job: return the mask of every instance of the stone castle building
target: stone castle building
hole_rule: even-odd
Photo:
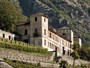
[[[59,56],[66,55],[70,55],[70,53],[74,50],[72,49],[74,42],[75,44],[75,40],[79,45],[80,43],[80,47],[82,45],[81,43],[81,39],[79,38],[74,38],[74,34],[72,30],[67,27],[59,28],[57,31],[55,28],[49,27],[48,22],[48,17],[45,15],[41,13],[36,13],[38,14],[34,14],[30,16],[30,21],[25,22],[21,23],[18,24],[16,28],[16,32],[20,35],[19,36],[2,30],[0,30],[0,37],[3,38],[13,40],[17,38],[19,38],[18,40],[31,44],[38,46],[40,46],[44,48],[47,48],[49,52],[50,51],[55,51],[56,48],[57,50],[57,55]]]
[[[30,16],[30,20],[31,21],[20,24],[17,25],[17,29],[16,29],[18,33],[22,35],[21,40],[27,43],[29,43],[35,45],[42,46],[43,48],[47,48],[49,52],[50,51],[54,51],[55,49],[56,48],[57,48],[57,52],[58,56],[66,55],[70,55],[70,54],[72,51],[73,38],[72,40],[73,36],[73,35],[70,36],[70,39],[67,38],[60,34],[62,32],[59,32],[55,29],[54,28],[50,28],[48,25],[48,17],[41,13],[36,13],[38,14],[34,14]],[[71,32],[70,30],[71,34],[72,34],[73,34],[72,30]]]

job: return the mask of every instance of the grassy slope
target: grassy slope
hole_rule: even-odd
[[[44,67],[40,67],[39,63],[38,65],[37,65],[29,63],[17,61],[15,60],[4,59],[6,63],[7,63],[13,67],[16,68],[42,68]]]

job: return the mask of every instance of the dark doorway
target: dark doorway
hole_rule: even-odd
[[[28,40],[24,40],[25,43],[28,43]]]
[[[70,51],[68,49],[68,55],[70,55]]]
[[[9,36],[9,41],[11,38],[11,36]]]
[[[39,29],[35,28],[34,37],[39,37],[38,30]]]
[[[25,35],[29,34],[28,33],[27,29],[25,29]]]
[[[65,55],[65,48],[63,46],[63,55]]]
[[[5,34],[3,34],[3,38],[5,38]]]
[[[55,57],[57,57],[57,47],[55,47]]]

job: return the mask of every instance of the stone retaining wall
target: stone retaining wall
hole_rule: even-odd
[[[3,58],[7,58],[12,60],[16,60],[26,62],[36,64],[41,63],[39,64],[43,67],[55,68],[59,68],[60,65],[58,64],[49,63],[52,61],[53,57],[51,56],[47,56],[32,54],[24,52],[16,51],[17,50],[6,49],[0,48],[0,57]],[[66,60],[71,66],[73,63],[73,58],[69,56],[64,56],[60,59],[62,60]],[[89,62],[82,60],[76,60],[75,65],[86,64],[90,64],[90,62]]]
[[[38,55],[40,56],[36,55],[27,53],[21,52],[15,50],[7,49],[0,48],[0,57],[3,58],[7,58],[12,60],[16,60],[26,62],[36,64],[40,63],[41,67],[55,68],[59,68],[59,64],[56,64],[50,63],[52,60],[52,56],[46,56],[40,55],[42,56]]]
[[[0,57],[3,58],[7,58],[15,60],[19,60],[26,61],[31,61],[44,62],[51,62],[52,60],[52,56],[48,56],[38,55],[40,56],[28,53],[21,52],[13,50],[8,49],[4,49],[6,50],[0,48]]]

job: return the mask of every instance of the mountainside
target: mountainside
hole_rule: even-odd
[[[59,28],[65,26],[69,26],[78,36],[82,38],[84,44],[85,43],[89,43],[90,39],[90,0],[11,0],[15,2],[13,3],[18,3],[18,1],[22,10],[23,14],[29,17],[31,14],[39,12],[42,12],[48,15],[50,19],[49,20],[49,25],[55,27],[55,28]]]

